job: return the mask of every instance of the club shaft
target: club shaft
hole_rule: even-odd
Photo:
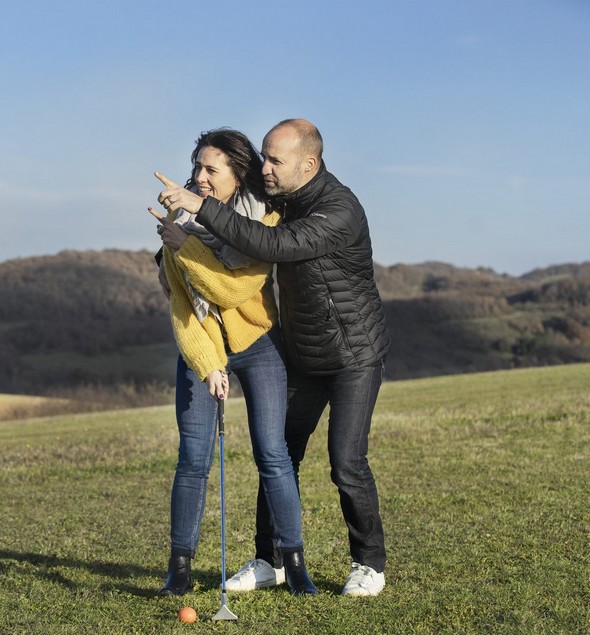
[[[220,497],[221,519],[221,564],[222,586],[222,596],[225,600],[226,586],[226,556],[225,533],[225,502],[224,479],[224,433],[220,430],[219,439],[220,463]]]

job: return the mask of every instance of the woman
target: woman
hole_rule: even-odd
[[[273,518],[277,543],[283,555],[286,582],[293,594],[316,594],[317,590],[308,576],[303,558],[300,502],[294,473],[284,438],[284,425],[286,410],[286,374],[276,306],[272,289],[271,265],[251,260],[224,246],[194,221],[194,217],[179,209],[167,218],[161,217],[158,230],[164,245],[160,279],[168,287],[173,328],[180,352],[177,369],[176,410],[180,438],[179,455],[171,496],[171,550],[167,580],[158,595],[182,595],[193,588],[190,566],[198,544],[206,496],[206,484],[214,456],[218,399],[225,399],[229,388],[227,373],[232,371],[239,378],[245,398],[254,457]],[[202,134],[192,155],[193,173],[180,195],[187,198],[212,196],[225,203],[230,200],[238,212],[274,226],[280,218],[277,213],[267,213],[263,200],[262,163],[257,151],[242,133],[228,129],[217,129]],[[268,564],[273,577],[278,573]]]

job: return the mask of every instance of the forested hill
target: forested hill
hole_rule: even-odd
[[[156,381],[172,383],[174,378],[175,348],[169,323],[168,307],[159,285],[152,253],[145,251],[108,250],[79,252],[67,251],[57,255],[14,260],[0,263],[0,392],[44,393],[55,387],[130,382],[140,385]],[[384,303],[394,345],[386,363],[387,378],[391,379],[538,365],[590,361],[590,262],[560,265],[536,270],[516,278],[484,268],[466,269],[429,261],[420,265],[375,266],[376,277]]]
[[[172,381],[174,348],[167,303],[157,279],[157,268],[151,253],[114,250],[80,252],[66,251],[57,255],[14,260],[0,263],[0,392],[42,392],[54,386],[69,386],[89,383],[148,382],[156,380]]]

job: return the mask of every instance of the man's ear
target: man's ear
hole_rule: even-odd
[[[314,171],[317,167],[318,163],[318,158],[311,155],[307,157],[306,158],[304,162],[304,171],[306,172],[310,172]]]

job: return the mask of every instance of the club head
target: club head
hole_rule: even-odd
[[[235,621],[239,618],[224,604],[216,614],[210,618],[214,621],[223,620],[231,620]]]

